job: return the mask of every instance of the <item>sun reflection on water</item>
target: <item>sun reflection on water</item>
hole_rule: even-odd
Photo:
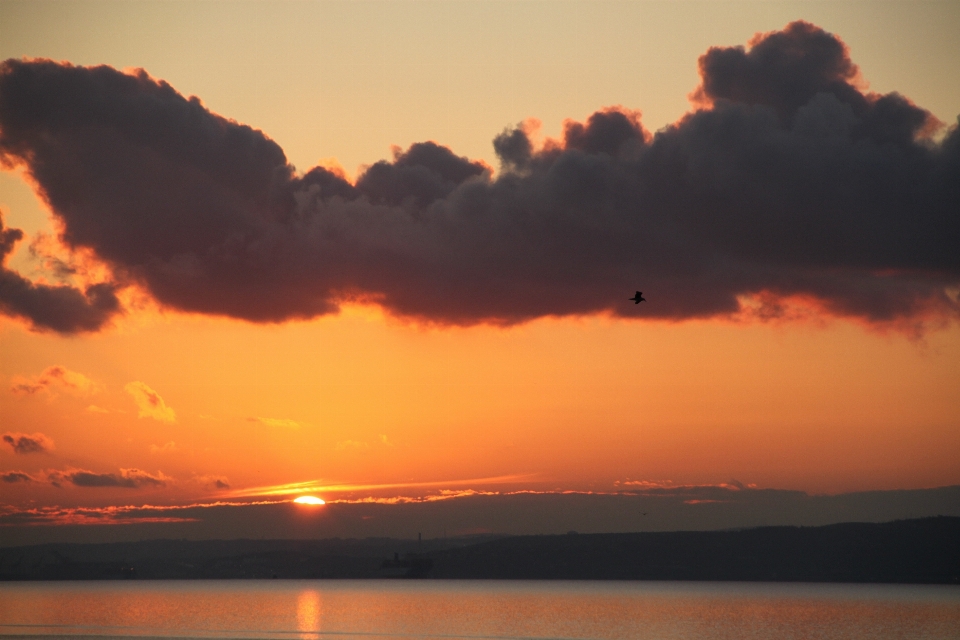
[[[306,590],[299,593],[297,599],[297,627],[300,632],[315,632],[320,631],[322,612],[321,596],[319,592],[314,590]],[[315,640],[316,636],[311,633],[300,636],[305,640]]]

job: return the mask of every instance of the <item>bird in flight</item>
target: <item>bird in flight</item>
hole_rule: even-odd
[[[634,297],[627,299],[634,301],[636,305],[645,300],[642,296],[642,292],[638,291],[637,291]]]

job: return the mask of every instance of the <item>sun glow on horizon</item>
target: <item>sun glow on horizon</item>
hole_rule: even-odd
[[[297,498],[292,501],[299,504],[312,505],[323,505],[326,503],[323,499],[313,496],[308,495],[304,495]]]

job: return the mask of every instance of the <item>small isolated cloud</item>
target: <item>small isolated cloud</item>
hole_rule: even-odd
[[[364,441],[346,440],[335,443],[335,451],[360,450],[365,450],[371,447],[370,443]],[[394,446],[394,443],[384,434],[379,434],[377,439],[374,445],[378,445],[388,447]]]
[[[92,394],[99,390],[99,386],[93,380],[82,374],[59,365],[53,365],[44,370],[40,375],[33,377],[16,376],[12,381],[11,391],[15,394],[22,395],[34,395],[42,392],[55,396],[59,390],[77,396],[84,396]]]
[[[247,420],[262,424],[269,427],[297,429],[303,426],[301,422],[289,419],[268,418],[262,417],[252,417]]]
[[[59,487],[68,482],[79,487],[91,487],[154,488],[165,487],[173,479],[158,471],[156,475],[135,468],[127,469],[121,468],[119,474],[111,473],[99,473],[78,469],[63,471],[50,471],[47,475],[49,481],[55,486]]]
[[[365,442],[350,440],[344,441],[338,442],[335,446],[336,451],[357,450],[364,449],[368,449],[369,445]]]
[[[38,432],[30,435],[22,433],[12,432],[7,432],[2,435],[2,441],[9,445],[15,454],[21,454],[40,453],[48,451],[54,448],[54,442],[50,438],[43,434]]]
[[[195,481],[204,486],[210,488],[221,490],[229,489],[230,485],[227,478],[224,476],[210,475],[204,475],[202,476],[195,476]]]
[[[165,453],[171,453],[177,451],[178,447],[174,441],[170,441],[162,445],[150,445],[150,451],[152,454]]]
[[[175,411],[167,405],[157,392],[143,382],[135,381],[129,383],[124,387],[125,391],[133,397],[138,409],[138,418],[151,418],[162,422],[171,423],[176,421]]]
[[[22,471],[9,471],[0,473],[0,480],[5,483],[35,482],[36,480],[30,475]]]
[[[107,409],[102,408],[96,405],[89,405],[85,410],[91,413],[99,413],[104,414],[112,412]]]

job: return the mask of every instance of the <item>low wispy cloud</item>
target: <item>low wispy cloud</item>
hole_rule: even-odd
[[[158,471],[156,475],[134,468],[125,469],[121,468],[119,473],[100,473],[79,469],[74,469],[62,471],[54,470],[47,472],[47,477],[51,484],[60,487],[67,483],[79,487],[92,488],[115,487],[134,489],[147,488],[159,488],[167,486],[173,479]]]
[[[46,506],[23,509],[8,505],[0,505],[0,526],[21,525],[114,525],[156,523],[178,523],[199,521],[197,515],[205,510],[282,504],[289,501],[229,502],[196,503],[180,505],[133,505],[98,507],[82,507],[72,508],[56,506]]]
[[[371,448],[370,442],[353,440],[349,440],[340,441],[335,444],[335,450],[339,452],[350,451],[367,450]],[[374,444],[385,447],[392,447],[396,444],[389,439],[387,435],[383,434],[379,434],[377,439]]]
[[[256,422],[269,427],[276,428],[298,429],[303,426],[303,423],[291,419],[256,417],[249,417],[248,421]]]
[[[159,394],[145,383],[137,381],[126,384],[124,389],[133,399],[137,407],[139,418],[149,418],[168,423],[176,422],[176,412],[166,404]]]
[[[88,405],[85,410],[88,412],[92,413],[107,414],[112,412],[107,409],[100,407],[96,405]]]
[[[765,490],[759,489],[755,483],[745,484],[735,479],[725,482],[710,484],[685,484],[669,481],[633,480],[628,479],[623,481],[618,481],[614,483],[615,490],[627,495],[633,495],[651,498],[661,498],[681,501],[685,504],[690,505],[721,503],[749,500],[755,500],[757,495],[763,494]]]
[[[59,365],[53,365],[44,370],[40,375],[34,377],[16,376],[12,379],[11,392],[20,395],[33,395],[43,392],[53,397],[59,392],[63,392],[77,396],[86,396],[97,392],[100,386],[84,374],[71,370]]]
[[[222,497],[235,498],[269,496],[286,496],[307,493],[331,493],[374,492],[393,489],[458,487],[466,485],[482,486],[487,485],[517,483],[530,480],[533,476],[529,474],[516,474],[481,478],[417,482],[370,484],[337,483],[321,480],[314,480],[234,490],[223,494]]]
[[[150,445],[150,451],[152,454],[165,453],[170,453],[178,451],[178,447],[174,441],[169,441],[162,445]]]
[[[19,470],[13,470],[15,471],[0,472],[0,480],[5,483],[30,483],[38,481],[34,477],[27,473]]]
[[[369,444],[365,442],[352,440],[344,440],[336,443],[335,448],[336,451],[360,450],[369,449]]]
[[[2,441],[12,448],[14,454],[26,454],[46,452],[54,448],[54,443],[52,439],[42,433],[27,434],[16,432],[7,432],[2,435]]]

